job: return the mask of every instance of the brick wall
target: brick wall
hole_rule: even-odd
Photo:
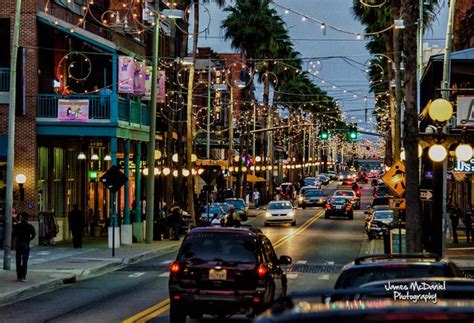
[[[36,17],[37,1],[28,0],[22,2],[22,7],[19,46],[26,48],[25,66],[26,94],[26,115],[16,117],[15,138],[15,157],[14,178],[17,174],[22,173],[26,175],[27,180],[24,186],[25,190],[25,199],[23,203],[18,202],[18,185],[14,182],[15,196],[15,206],[19,212],[24,211],[31,213],[36,214],[37,194],[35,189],[36,179],[35,168],[36,170],[36,142],[35,111],[37,87],[37,75],[38,65],[37,52],[35,48],[37,45],[36,22]],[[16,0],[8,0],[3,2],[0,8],[0,18],[9,18],[11,23],[10,27],[11,40],[13,36],[15,8]],[[5,135],[8,131],[8,105],[0,105],[0,133]]]

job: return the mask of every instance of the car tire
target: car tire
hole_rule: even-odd
[[[169,313],[170,323],[185,323],[186,321],[186,312],[184,312],[184,310],[181,306],[171,303]]]
[[[293,221],[291,224],[291,226],[296,226],[296,221]]]

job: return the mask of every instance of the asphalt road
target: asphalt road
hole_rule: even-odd
[[[0,322],[118,322],[122,321],[153,322],[168,322],[168,311],[169,307],[167,286],[168,278],[167,268],[176,256],[176,250],[168,254],[137,264],[125,267],[113,272],[87,280],[78,282],[44,294],[0,308]],[[363,210],[365,205],[370,203],[370,189],[367,184],[363,190],[362,210],[355,211],[354,220],[338,219],[324,219],[323,209],[319,207],[315,208],[299,209],[296,214],[297,227],[285,226],[263,227],[264,211],[257,212],[257,216],[250,218],[247,224],[258,227],[271,239],[278,255],[290,255],[293,259],[293,263],[288,269],[289,291],[325,288],[332,288],[342,266],[351,261],[359,254],[364,236],[363,232],[364,218]],[[332,194],[337,186],[333,182],[325,190],[327,194]],[[233,317],[230,321],[249,321],[244,317]],[[217,322],[213,318],[209,317],[202,321]],[[189,318],[187,322],[194,322]]]

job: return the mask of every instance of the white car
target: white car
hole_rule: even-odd
[[[266,227],[272,224],[276,224],[289,223],[293,226],[296,226],[295,213],[295,209],[290,201],[271,201],[268,205],[266,209],[265,217],[265,221],[264,225]]]

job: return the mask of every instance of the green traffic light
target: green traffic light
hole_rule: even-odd
[[[350,138],[352,139],[356,139],[357,137],[357,133],[353,132],[350,133]]]
[[[322,131],[320,135],[321,140],[327,140],[329,137],[329,133],[325,131]]]

